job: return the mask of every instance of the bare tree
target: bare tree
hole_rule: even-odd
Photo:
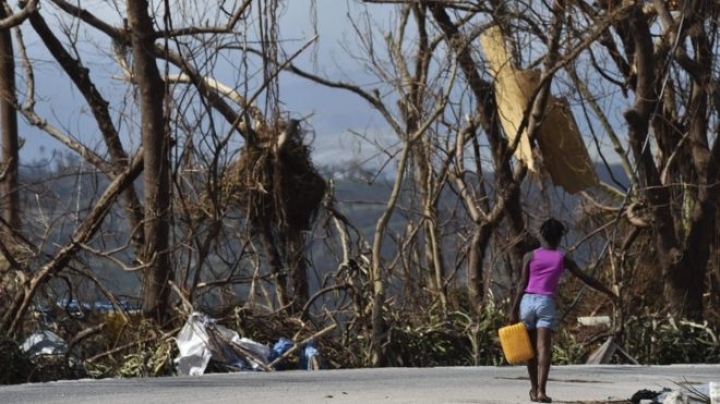
[[[0,119],[2,123],[2,173],[0,177],[2,200],[1,206],[4,223],[2,232],[4,236],[2,242],[7,243],[12,240],[12,233],[21,230],[18,168],[19,164],[19,154],[20,142],[18,132],[17,113],[16,109],[15,60],[12,39],[11,29],[7,28],[0,31]],[[7,10],[9,6],[4,1],[0,3],[0,20],[6,21],[9,17]]]
[[[141,257],[147,267],[145,271],[143,306],[144,315],[162,323],[167,312],[170,289],[169,282],[173,274],[169,258],[170,185],[169,134],[166,127],[164,110],[165,100],[165,85],[160,75],[154,53],[156,33],[148,2],[143,0],[134,0],[127,3],[128,26],[133,53],[134,75],[139,91],[139,105],[142,113],[141,120],[142,141],[144,149],[144,165],[143,180],[145,220],[144,224],[145,244]],[[170,4],[166,1],[164,5],[166,18],[170,18]]]
[[[718,8],[707,2],[684,2],[674,16],[666,2],[655,1],[649,9],[636,5],[615,28],[624,44],[627,59],[621,63],[636,67],[625,76],[635,94],[634,104],[623,114],[628,123],[628,139],[635,161],[639,179],[639,193],[646,202],[652,219],[651,232],[665,286],[665,296],[674,314],[698,319],[703,317],[703,295],[706,289],[706,276],[717,212],[720,146],[709,137],[711,117],[720,111],[717,99],[717,82],[712,78],[716,54],[713,46],[716,30],[708,28],[707,21],[718,15]],[[656,46],[652,41],[652,20],[659,18],[663,29],[661,40]],[[651,136],[656,140],[658,158],[653,158],[653,150],[648,141]],[[694,184],[690,187],[682,186],[687,183]]]
[[[266,76],[256,89],[240,91],[244,84],[227,85],[214,79],[212,68],[223,52],[239,54],[240,60],[254,55],[245,47],[241,51],[229,44],[209,53],[206,46],[195,48],[174,39],[198,37],[198,43],[208,43],[225,34],[233,45],[242,35],[234,30],[252,16],[252,1],[245,1],[227,15],[227,21],[211,27],[193,26],[192,12],[187,14],[189,27],[174,28],[167,2],[164,11],[158,11],[147,2],[127,2],[127,9],[116,8],[117,13],[128,21],[124,26],[116,26],[99,18],[90,11],[61,0],[53,0],[53,4],[74,24],[83,23],[109,37],[120,78],[132,85],[133,102],[128,108],[109,100],[85,64],[73,30],[66,30],[67,43],[48,25],[40,12],[33,7],[29,15],[31,24],[51,54],[77,87],[87,103],[107,149],[107,155],[79,141],[38,114],[35,109],[32,64],[25,56],[28,87],[25,105],[20,109],[30,123],[39,127],[74,151],[114,183],[121,180],[129,231],[129,243],[108,251],[89,245],[93,237],[105,237],[97,232],[103,220],[96,218],[51,266],[33,279],[21,308],[7,317],[16,325],[33,296],[50,276],[58,273],[81,252],[108,261],[125,271],[144,271],[143,311],[145,315],[162,323],[166,318],[169,300],[169,283],[176,275],[171,266],[171,259],[188,267],[182,274],[182,290],[192,294],[204,289],[226,288],[234,294],[233,285],[246,282],[263,283],[265,268],[244,268],[244,262],[256,265],[257,260],[246,256],[247,243],[231,247],[226,241],[228,237],[238,237],[223,231],[223,224],[235,208],[246,212],[248,225],[235,229],[254,237],[242,235],[240,239],[253,243],[258,230],[262,229],[266,246],[279,251],[282,260],[275,262],[272,254],[266,255],[278,288],[268,297],[279,296],[282,307],[290,301],[300,314],[309,298],[308,275],[305,254],[305,236],[324,192],[324,183],[313,170],[298,120],[282,119],[274,104],[268,117],[253,103],[259,94],[275,88],[276,63],[265,62]],[[247,142],[244,150],[250,154],[271,156],[267,161],[248,160],[250,178],[245,194],[272,192],[262,214],[272,220],[256,227],[248,204],[238,203],[235,181],[238,177],[236,159],[237,135]],[[112,110],[135,108],[140,112],[141,154],[131,152],[121,139],[136,134],[119,118],[112,116]],[[226,245],[228,272],[214,270],[205,265],[213,249],[218,249]],[[131,176],[143,172],[143,203],[139,201]],[[274,13],[279,4],[254,10],[257,14]],[[311,183],[316,185],[310,199],[299,200]],[[257,177],[256,163],[268,169],[267,175]],[[115,255],[128,250],[133,265]],[[259,60],[275,57],[270,45]],[[258,276],[240,277],[238,268]],[[160,73],[157,61],[164,61],[167,70]],[[170,200],[170,192],[176,192],[181,199]],[[185,251],[191,245],[197,245],[197,259],[194,250]],[[171,227],[172,216],[182,220]],[[205,181],[198,181],[198,173],[203,173]],[[171,66],[181,72],[169,74]],[[276,40],[269,36],[263,40],[269,43]],[[215,112],[224,119],[216,121]],[[308,163],[299,168],[297,161]],[[230,262],[233,256],[241,262]],[[198,267],[189,268],[194,261]]]
[[[486,254],[492,238],[504,234],[509,242],[507,267],[517,268],[522,254],[535,243],[527,230],[526,214],[545,216],[553,213],[552,207],[531,207],[535,201],[522,199],[528,161],[512,158],[524,137],[537,154],[553,140],[540,136],[551,104],[558,101],[550,93],[559,92],[590,108],[612,141],[619,156],[613,158],[607,149],[597,150],[601,160],[620,159],[629,179],[640,181],[624,198],[618,215],[592,229],[573,249],[598,238],[594,236],[611,225],[613,238],[620,232],[619,248],[625,252],[641,233],[651,231],[663,270],[667,296],[674,314],[698,317],[702,311],[707,262],[713,241],[708,225],[715,222],[714,184],[717,172],[707,134],[708,104],[713,90],[711,44],[702,19],[686,9],[667,12],[665,3],[655,2],[653,6],[615,3],[592,6],[584,2],[562,1],[510,5],[504,2],[492,2],[488,7],[448,2],[387,2],[381,0],[364,3],[390,3],[400,16],[415,15],[418,33],[410,39],[406,18],[398,18],[398,34],[383,33],[391,60],[380,61],[371,31],[361,33],[366,59],[382,80],[401,84],[394,88],[399,100],[397,120],[376,91],[368,91],[357,85],[318,77],[293,66],[293,72],[327,86],[348,90],[368,101],[388,122],[404,142],[407,138],[406,130],[424,114],[421,99],[428,97],[427,56],[439,48],[432,35],[425,31],[427,14],[433,17],[435,33],[441,33],[465,78],[475,109],[467,120],[443,121],[457,138],[445,151],[458,159],[447,173],[474,225],[467,260],[468,290],[475,308],[480,308],[492,277]],[[501,114],[489,73],[473,42],[491,25],[499,26],[517,71],[537,71],[538,83],[532,90],[516,134],[499,124]],[[588,74],[579,79],[579,73],[599,60],[612,62],[625,79],[616,82],[602,70],[591,72],[600,80],[637,92],[636,101],[624,116],[631,126],[627,138],[635,160],[627,160],[617,128],[622,124],[609,118],[618,114],[597,102],[604,88],[587,86]],[[430,224],[434,221],[432,191],[444,187],[443,170],[435,171],[430,162],[431,136],[426,136],[410,150],[403,149],[397,160],[400,170],[395,181],[409,181],[404,175],[406,167],[414,167],[413,185],[420,190],[421,210]],[[375,248],[374,262],[375,296],[373,331],[377,344],[386,325],[379,320],[385,289],[382,285],[382,259]],[[470,180],[466,165],[466,146],[473,150],[476,161],[474,169],[479,185]],[[663,22],[665,43],[653,46],[650,38],[656,20]],[[614,259],[605,247],[587,260],[602,268],[605,259]],[[482,173],[488,160],[492,163],[494,186],[488,190]],[[676,60],[681,69],[672,71],[689,73],[677,81],[669,73],[668,60]],[[376,230],[383,228],[396,205],[391,203],[380,218]],[[415,60],[397,50],[409,44],[417,46]],[[541,163],[540,168],[532,168],[542,187],[547,173]],[[671,185],[684,183],[680,178],[698,178],[697,187]],[[481,143],[489,145],[489,158],[484,160],[478,152]],[[433,286],[442,284],[443,269],[436,267]],[[600,188],[584,194],[591,201],[605,193]],[[441,257],[443,253],[428,245],[428,257]],[[435,227],[425,227],[425,240],[432,240]],[[405,66],[412,59],[417,67],[414,77]],[[383,233],[375,231],[375,246],[381,246]],[[619,37],[624,47],[624,56],[613,41]],[[650,221],[644,220],[643,206],[649,206]],[[551,160],[563,157],[548,153],[539,157]],[[695,43],[693,52],[683,49],[686,43]],[[716,11],[705,4],[706,15]],[[682,85],[687,95],[676,95]],[[404,125],[399,132],[395,126],[399,120]],[[622,276],[616,276],[615,282],[623,284]],[[577,21],[593,21],[580,27]],[[655,135],[657,143],[647,140]],[[426,262],[443,263],[431,258]],[[393,66],[392,72],[382,66]]]
[[[56,283],[80,276],[108,295],[93,267],[97,261],[119,273],[141,273],[143,315],[165,325],[174,313],[170,285],[191,303],[225,313],[241,305],[250,310],[314,320],[312,309],[328,295],[344,310],[337,318],[348,319],[345,340],[365,349],[362,362],[375,366],[393,365],[390,353],[408,324],[448,324],[458,312],[467,318],[467,337],[477,339],[482,318],[512,290],[522,255],[534,245],[533,223],[555,213],[571,224],[566,248],[622,288],[643,278],[663,288],[671,314],[701,319],[707,306],[709,264],[718,250],[716,233],[719,170],[716,120],[720,111],[715,66],[717,57],[716,6],[697,0],[682,3],[566,0],[511,2],[488,2],[365,0],[351,3],[364,10],[349,20],[357,38],[351,57],[371,77],[331,78],[305,69],[296,57],[317,41],[315,37],[291,51],[279,34],[280,0],[234,2],[232,7],[187,2],[151,1],[104,2],[117,14],[112,18],[64,0],[52,0],[41,10],[30,0],[14,10],[6,3],[0,16],[0,79],[4,91],[0,106],[3,125],[2,188],[4,228],[13,230],[25,226],[43,231],[17,240],[36,255],[3,317],[2,330],[18,335],[27,313],[39,299],[74,294],[72,282]],[[306,137],[310,122],[282,108],[281,75],[284,71],[365,101],[383,121],[394,142],[377,148],[392,171],[387,199],[379,202],[372,230],[356,235],[313,164]],[[48,217],[48,202],[39,197],[28,224],[20,222],[21,204],[13,197],[21,187],[18,182],[17,112],[77,156],[62,154],[57,171],[94,180],[92,190],[78,188],[75,206],[61,203]],[[35,93],[34,69],[40,66],[28,55],[19,31],[15,50],[10,29],[27,21],[45,46],[41,47],[86,105],[76,126],[97,138],[90,140],[52,113],[53,101]],[[620,163],[623,178],[562,191],[552,168],[571,159],[553,149],[572,127],[551,128],[556,112],[584,119],[579,146],[609,167]],[[319,207],[324,206],[339,246],[336,271],[321,275],[316,291],[307,249]],[[529,80],[517,105],[507,105],[505,84],[484,41],[492,33],[507,56],[501,64],[513,74]],[[15,90],[14,50],[24,66],[25,93]],[[379,10],[393,12],[391,26],[376,24],[373,15]],[[90,30],[99,46],[86,42],[82,30]],[[629,311],[638,298],[626,295]],[[111,66],[107,75],[95,66]],[[17,254],[3,250],[11,262]]]

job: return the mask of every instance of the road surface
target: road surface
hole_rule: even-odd
[[[0,403],[108,404],[135,403],[139,404],[192,403],[234,404],[243,403],[330,403],[334,404],[367,403],[490,403],[494,404],[527,403],[529,386],[524,366],[506,366],[502,367],[395,368],[310,371],[288,371],[269,373],[208,374],[194,377],[171,377],[147,379],[117,379],[66,381],[8,386],[0,386]],[[554,366],[551,371],[548,392],[556,403],[588,403],[625,402],[635,393],[643,389],[659,391],[665,388],[679,390],[682,386],[697,387],[708,386],[710,381],[720,382],[720,365],[626,366],[605,365],[593,366]]]

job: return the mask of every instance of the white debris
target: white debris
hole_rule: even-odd
[[[49,330],[43,330],[34,333],[25,339],[21,347],[22,351],[27,353],[31,357],[42,355],[62,355],[66,353],[67,349],[67,343],[61,337]]]
[[[175,359],[178,373],[182,375],[203,375],[210,359],[214,359],[226,366],[237,369],[268,370],[268,358],[271,350],[266,346],[246,338],[240,338],[237,332],[218,324],[212,319],[200,312],[193,312],[176,338],[176,343],[179,350],[179,357]]]

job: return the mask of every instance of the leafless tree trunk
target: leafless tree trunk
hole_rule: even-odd
[[[512,152],[507,141],[501,134],[494,97],[494,92],[490,83],[482,79],[478,71],[478,64],[473,58],[468,46],[470,39],[463,36],[457,26],[451,19],[442,3],[431,3],[429,7],[440,28],[446,35],[446,39],[453,50],[470,88],[476,100],[478,120],[486,135],[492,151],[497,199],[493,205],[494,212],[489,228],[496,227],[503,218],[508,217],[510,238],[520,241],[525,241],[525,225],[520,197],[520,185],[526,174],[526,168],[520,163],[514,173],[510,164]],[[526,248],[524,242],[516,242],[510,250],[510,261],[514,269],[518,268]],[[468,266],[468,278],[472,280],[473,288],[483,283],[483,267],[476,266],[483,262],[475,262],[473,266]],[[481,232],[473,248],[487,246],[487,239],[480,238],[483,233],[488,238],[493,232]]]
[[[428,30],[429,19],[425,7],[417,4],[403,8],[398,24],[398,33],[394,41],[388,44],[393,55],[401,85],[398,89],[402,96],[398,103],[407,133],[413,133],[422,122],[427,107],[426,102],[431,95],[427,87],[430,80],[430,61],[437,42],[433,40]],[[423,242],[421,248],[423,261],[415,264],[419,268],[426,268],[428,280],[434,299],[438,300],[443,311],[447,310],[447,300],[445,282],[445,266],[443,259],[440,223],[441,221],[437,205],[444,182],[444,178],[438,178],[434,165],[433,142],[436,136],[429,132],[412,147],[410,156],[414,173],[413,183],[420,197],[415,208],[422,213],[420,223]],[[410,21],[416,22],[418,32],[417,51],[409,61],[402,51],[404,34],[403,32]]]
[[[638,6],[634,7],[626,23],[628,48],[632,50],[637,74],[634,88],[636,96],[633,107],[624,114],[628,124],[628,138],[637,165],[639,181],[651,212],[655,247],[665,285],[665,294],[673,314],[698,319],[703,317],[703,296],[710,250],[711,232],[717,211],[720,147],[717,140],[710,149],[707,133],[707,122],[709,90],[716,94],[718,85],[710,79],[711,53],[703,21],[708,15],[717,14],[716,8],[701,1],[687,3],[685,20],[693,29],[679,32],[663,3],[655,2],[656,11],[663,19],[666,28],[665,43],[656,50],[647,14]],[[675,59],[690,76],[690,89],[686,108],[689,119],[687,126],[687,142],[683,142],[682,137],[670,124],[681,125],[671,117],[661,114],[675,109],[674,100],[663,97],[666,71],[664,67],[666,56]],[[688,192],[683,189],[679,199],[695,202],[690,212],[673,207],[674,192],[667,180],[663,179],[664,172],[682,174],[684,178],[697,182],[697,191]],[[661,151],[666,160],[659,162],[666,166],[660,171],[647,141],[652,125]],[[694,48],[694,58],[689,58],[683,45],[674,49],[670,47],[679,40],[678,36],[689,35]],[[691,158],[680,163],[679,170],[672,167],[674,155],[680,152]]]
[[[18,176],[19,158],[19,143],[16,104],[15,65],[11,29],[3,29],[0,33],[0,117],[2,124],[2,153],[0,165],[2,172],[0,176],[0,187],[2,216],[7,227],[3,227],[2,233],[4,236],[2,242],[8,243],[12,237],[12,232],[21,231],[21,221],[19,201],[19,180]],[[0,1],[0,19],[4,20],[8,17],[7,11],[8,4],[4,1]]]
[[[145,248],[141,255],[147,267],[144,271],[143,296],[143,314],[147,317],[163,323],[167,311],[170,288],[168,281],[172,279],[173,272],[170,266],[169,253],[169,221],[170,217],[169,138],[166,132],[163,108],[165,92],[165,86],[158,69],[155,54],[155,31],[152,19],[149,14],[149,3],[145,0],[129,0],[127,4],[128,25],[132,47],[135,78],[138,87],[140,108],[142,112],[141,127],[144,152],[144,171],[143,176],[145,219],[144,231],[145,237]]]
[[[709,99],[713,98],[715,113],[720,113],[720,100],[718,100],[718,85],[714,78],[712,46],[705,23],[706,17],[717,18],[718,8],[706,2],[691,2],[687,7],[692,7],[689,19],[691,26],[689,35],[694,51],[693,61],[688,60],[680,54],[679,58],[690,74],[691,80],[690,98],[687,106],[688,114],[691,118],[689,125],[690,152],[697,176],[697,193],[687,198],[696,200],[690,212],[685,212],[689,226],[685,248],[680,262],[673,268],[674,262],[668,266],[673,270],[666,277],[666,289],[665,293],[677,314],[684,314],[691,318],[702,319],[704,311],[703,296],[706,290],[706,279],[714,230],[720,198],[720,142],[717,138],[717,126],[714,132],[715,142],[711,149],[708,138],[709,124]]]
[[[275,286],[275,291],[279,305],[284,308],[288,306],[290,300],[287,285],[287,274],[284,268],[283,261],[277,245],[281,243],[277,241],[273,235],[273,230],[267,222],[260,231],[260,241],[264,249],[267,262],[271,272],[272,272]]]

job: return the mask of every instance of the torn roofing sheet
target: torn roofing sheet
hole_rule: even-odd
[[[547,171],[555,185],[562,186],[568,193],[576,193],[599,182],[594,167],[579,131],[571,110],[566,100],[553,97],[548,99],[544,118],[540,125],[537,142],[542,163],[534,156],[526,129],[518,133],[524,112],[531,100],[532,95],[540,81],[540,72],[536,70],[520,70],[515,68],[508,54],[500,28],[495,25],[486,30],[480,37],[489,68],[494,78],[494,88],[499,117],[503,128],[511,144],[520,136],[515,156],[526,164],[529,170],[534,172]]]

